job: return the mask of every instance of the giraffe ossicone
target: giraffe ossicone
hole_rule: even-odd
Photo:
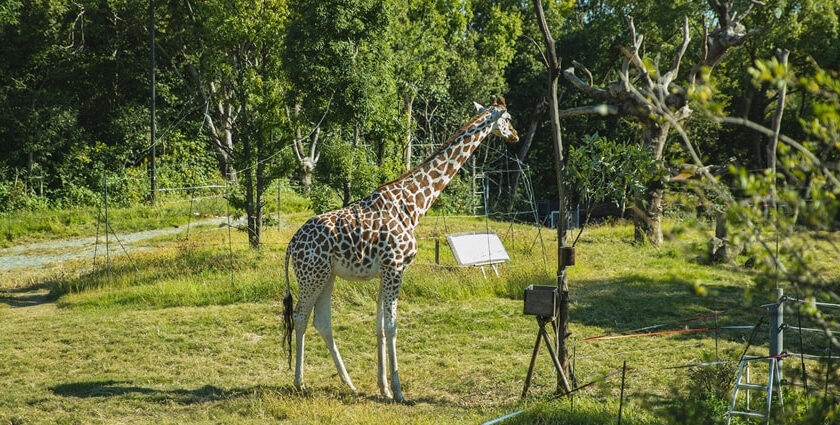
[[[356,392],[334,341],[331,325],[331,297],[336,276],[353,281],[381,278],[377,306],[376,325],[378,370],[377,377],[381,395],[403,402],[396,355],[397,301],[403,274],[418,252],[414,231],[420,219],[486,136],[493,134],[512,142],[518,142],[518,135],[512,124],[504,99],[494,97],[491,105],[484,107],[475,102],[478,113],[434,153],[414,168],[395,180],[381,186],[369,195],[344,208],[312,217],[293,235],[286,252],[287,295],[284,299],[284,326],[291,364],[291,338],[293,329],[296,341],[295,387],[303,387],[304,337],[310,314],[314,310],[313,323],[326,343],[341,380]],[[298,301],[293,310],[288,268],[290,260],[298,281]]]

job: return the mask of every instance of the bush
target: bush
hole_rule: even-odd
[[[311,190],[310,199],[312,208],[316,214],[321,214],[325,212],[340,208],[342,204],[337,192],[327,185],[319,184],[314,184]]]

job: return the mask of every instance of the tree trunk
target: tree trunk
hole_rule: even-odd
[[[300,171],[299,179],[300,178],[303,191],[304,195],[309,195],[311,191],[313,172],[309,169],[301,166]]]
[[[352,199],[351,188],[352,190],[352,181],[351,176],[348,175],[344,181],[342,187],[343,197],[342,201],[344,207],[348,206]],[[354,132],[352,148],[352,157],[355,158],[355,154],[360,142],[360,133],[359,126],[358,122],[354,122]]]
[[[546,110],[546,106],[543,100],[535,109],[534,113],[532,114],[528,129],[525,137],[522,141],[516,157],[520,162],[524,162],[525,157],[526,157],[532,143],[539,124]],[[518,165],[513,170],[510,180],[509,190],[510,198],[508,210],[512,211],[514,207],[515,196],[522,170]]]
[[[745,115],[747,119],[753,122],[760,123],[764,123],[766,109],[769,104],[769,100],[764,94],[763,88],[760,90],[750,86],[745,107]],[[750,131],[748,134],[752,151],[752,157],[750,161],[752,168],[757,169],[761,169],[766,167],[766,149],[765,138],[760,132]]]
[[[546,22],[541,0],[535,0],[534,4],[540,30],[543,36],[547,58],[545,64],[548,72],[548,84],[550,117],[553,145],[555,157],[554,164],[558,194],[558,200],[559,222],[557,226],[558,252],[557,286],[560,298],[555,325],[556,332],[555,336],[556,352],[561,364],[561,370],[558,374],[557,381],[557,390],[569,393],[572,389],[567,379],[569,350],[567,345],[569,314],[569,290],[567,282],[566,267],[563,262],[563,250],[566,246],[566,231],[565,216],[566,212],[564,174],[564,161],[561,129],[559,121],[558,88],[558,79],[560,72],[554,41]]]
[[[662,227],[662,204],[665,192],[665,186],[662,177],[658,176],[645,183],[647,187],[644,193],[635,199],[634,230],[634,238],[636,242],[657,245],[661,244],[663,240]],[[653,123],[647,123],[642,131],[645,145],[653,150],[654,158],[658,169],[664,169],[663,157],[664,147],[670,126],[666,124],[660,125]]]
[[[264,150],[264,141],[261,135],[257,136],[257,154],[254,159],[257,160],[256,173],[256,182],[254,206],[254,217],[252,225],[252,234],[249,240],[250,246],[255,249],[259,249],[261,243],[263,216],[263,212],[262,208],[263,204],[262,200],[266,184],[265,167],[265,163],[258,161],[260,157],[265,155]]]

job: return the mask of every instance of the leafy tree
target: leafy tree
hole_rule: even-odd
[[[658,62],[643,53],[643,38],[641,34],[637,34],[633,18],[626,14],[629,33],[629,46],[620,48],[624,57],[617,80],[602,88],[595,84],[591,71],[574,60],[573,65],[587,75],[587,81],[580,79],[571,67],[563,71],[564,78],[577,90],[600,104],[576,107],[563,111],[562,116],[573,116],[585,114],[616,114],[634,120],[640,126],[642,143],[651,149],[660,168],[664,168],[663,154],[668,135],[675,121],[682,122],[692,116],[686,95],[687,91],[696,81],[702,70],[707,73],[721,62],[729,50],[743,44],[762,29],[746,30],[743,23],[755,6],[753,2],[742,9],[736,9],[733,1],[709,0],[709,10],[716,18],[716,26],[711,29],[707,28],[704,19],[700,59],[693,64],[684,83],[679,82],[681,63],[690,43],[689,16],[683,18],[682,40],[673,56],[671,64],[660,69]],[[636,240],[659,244],[662,240],[661,217],[665,186],[660,178],[647,183],[647,192],[637,200],[635,218]],[[678,111],[673,114],[659,112],[667,110]]]
[[[171,20],[168,52],[174,63],[185,70],[190,77],[195,96],[203,107],[203,120],[221,172],[232,184],[241,180],[241,198],[236,197],[232,200],[247,212],[249,243],[254,248],[259,247],[261,237],[263,193],[272,179],[277,177],[277,173],[268,173],[266,169],[269,157],[280,148],[282,133],[290,127],[284,121],[284,110],[287,88],[281,60],[286,19],[288,12],[285,2],[280,0],[255,0],[238,2],[234,5],[223,1],[212,1],[193,4],[188,0],[184,0],[183,7],[170,3]]]
[[[377,181],[370,179],[359,180],[356,176],[369,176],[375,174],[375,162],[370,161],[371,144],[363,144],[362,138],[371,131],[374,123],[380,122],[382,114],[393,112],[394,83],[389,47],[385,41],[389,15],[386,5],[382,0],[348,1],[299,1],[291,6],[289,23],[286,33],[286,47],[283,64],[289,76],[294,98],[302,105],[304,115],[313,123],[329,106],[329,114],[324,131],[325,142],[334,144],[322,156],[321,164],[351,162],[353,166],[329,169],[326,175],[339,186],[344,204],[369,191]],[[336,156],[329,159],[327,153]]]
[[[569,147],[567,168],[568,184],[572,195],[577,197],[586,210],[586,218],[583,225],[588,222],[593,208],[596,204],[604,202],[613,202],[620,206],[622,217],[626,208],[626,203],[645,191],[645,182],[649,181],[660,171],[656,166],[652,153],[639,145],[616,142],[595,134],[584,138],[581,144]]]

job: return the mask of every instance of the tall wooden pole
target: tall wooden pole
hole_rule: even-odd
[[[151,53],[150,68],[151,95],[150,108],[151,115],[150,118],[150,162],[149,166],[150,180],[150,203],[154,206],[156,199],[156,193],[157,189],[156,178],[156,103],[155,46],[155,19],[154,14],[155,4],[155,0],[150,0],[149,6],[150,34],[150,49]]]
[[[558,194],[558,219],[557,226],[558,248],[558,261],[557,278],[558,292],[560,297],[555,326],[555,343],[557,356],[564,371],[568,374],[568,362],[569,352],[567,344],[569,313],[569,295],[563,251],[566,246],[566,211],[564,173],[565,165],[564,160],[561,129],[559,119],[558,92],[558,80],[560,73],[560,62],[556,53],[554,40],[547,25],[541,0],[534,0],[538,24],[545,44],[544,60],[548,72],[549,108],[554,152],[555,156],[554,164]],[[572,390],[558,372],[557,381],[557,389],[568,392]]]

